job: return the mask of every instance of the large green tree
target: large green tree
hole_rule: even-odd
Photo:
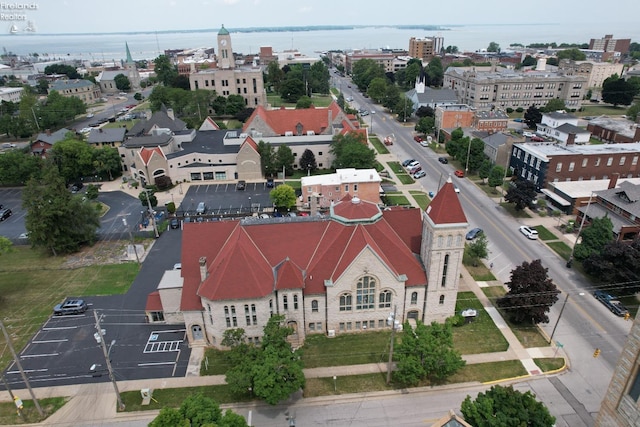
[[[228,410],[223,413],[218,404],[210,398],[200,393],[188,395],[178,409],[167,407],[162,408],[156,418],[149,423],[149,427],[244,427],[248,426],[243,417]]]
[[[382,66],[371,59],[365,58],[366,59],[361,59],[354,63],[352,69],[352,79],[360,91],[365,92],[372,81],[376,78],[385,78],[385,73]]]
[[[154,71],[159,82],[168,87],[174,86],[173,84],[178,75],[177,67],[171,62],[170,58],[165,55],[161,55],[154,59]]]
[[[276,161],[275,152],[275,148],[269,143],[260,140],[258,143],[258,152],[260,156],[262,172],[266,176],[272,177],[275,174],[279,172]]]
[[[433,117],[426,116],[419,119],[419,120],[415,127],[415,131],[419,133],[426,134],[430,134],[434,133],[435,127],[435,121]]]
[[[131,88],[131,83],[128,77],[125,75],[121,73],[122,74],[119,74],[114,77],[114,81],[118,90],[128,92]]]
[[[547,104],[539,111],[549,113],[547,112],[552,112],[564,110],[566,109],[566,105],[563,99],[556,98],[548,101]]]
[[[599,252],[592,252],[582,263],[584,269],[596,282],[608,285],[612,283],[621,283],[631,293],[636,293],[640,288],[640,239],[635,239],[630,243],[614,241],[609,243]]]
[[[530,129],[536,129],[536,125],[542,121],[542,113],[535,105],[531,105],[524,113],[524,121]]]
[[[387,85],[388,84],[386,78],[381,77],[377,77],[372,80],[368,87],[367,92],[368,96],[377,103],[381,103],[385,96]]]
[[[317,165],[314,153],[310,149],[306,149],[301,156],[299,162],[300,169],[304,171],[305,170],[310,172],[314,172],[317,168]]]
[[[307,79],[309,87],[311,93],[328,94],[330,86],[330,74],[328,69],[324,62],[318,61],[311,65],[307,73]]]
[[[415,385],[426,378],[433,382],[438,382],[443,380],[465,366],[465,362],[458,351],[454,350],[452,326],[450,322],[441,323],[433,322],[428,327],[418,320],[415,329],[407,322],[403,325],[403,331],[400,342],[395,353],[396,357],[396,369],[393,373],[394,380],[402,384]]]
[[[425,70],[428,77],[428,82],[429,86],[434,87],[439,87],[443,85],[444,75],[444,68],[440,59],[440,58],[436,56],[431,59],[428,64]]]
[[[351,133],[346,135],[336,135],[333,139],[330,151],[334,157],[332,168],[335,169],[347,168],[368,169],[375,167],[375,151],[367,147],[363,134],[357,134]]]
[[[635,96],[638,94],[638,90],[635,85],[625,80],[620,78],[616,75],[614,75],[604,80],[602,88],[602,97],[603,101],[612,104],[616,107],[619,105],[631,105]]]
[[[281,84],[284,78],[284,73],[280,67],[276,59],[268,64],[267,68],[266,77],[266,82],[271,88],[272,92],[280,93]]]
[[[27,154],[20,150],[9,150],[0,156],[0,183],[3,185],[25,185],[29,179],[33,177],[37,179],[41,177],[43,162],[42,157]]]
[[[505,387],[497,385],[492,387],[488,391],[479,393],[475,400],[468,395],[461,405],[461,412],[466,422],[476,427],[523,427],[527,426],[536,427],[551,427],[555,425],[556,418],[551,416],[549,411],[543,403],[537,401],[535,395],[529,391],[523,393],[510,386]]]
[[[110,181],[114,179],[114,176],[118,176],[121,171],[121,159],[117,149],[112,147],[103,147],[94,149],[93,156],[93,163],[94,169],[101,177],[107,177]]]
[[[293,208],[296,204],[296,198],[295,191],[289,184],[283,184],[279,185],[270,191],[270,198],[273,204],[276,208],[280,208],[287,209]]]
[[[505,198],[505,202],[514,203],[516,211],[521,211],[528,207],[530,207],[536,197],[535,185],[530,181],[523,179],[517,179],[511,182]]]
[[[64,139],[53,145],[52,151],[52,158],[65,182],[69,184],[79,179],[84,176],[92,175],[94,170],[94,149],[89,146],[86,142],[76,139],[74,134],[69,132]]]
[[[86,202],[79,197],[74,196],[67,190],[64,179],[60,175],[56,166],[49,163],[45,168],[42,180],[33,178],[29,180],[23,192],[23,207],[26,211],[25,224],[32,247],[42,247],[54,255],[76,252],[83,244],[92,244],[97,240],[96,231],[100,225],[98,212],[93,203]]]
[[[502,186],[505,174],[505,170],[502,166],[494,165],[491,170],[488,179],[488,185],[494,189],[498,186]]]
[[[564,59],[568,59],[578,61],[582,61],[586,59],[586,54],[577,48],[570,48],[572,49],[567,49],[557,52],[556,56],[559,60]]]
[[[548,313],[551,307],[558,299],[559,291],[547,274],[548,269],[542,266],[541,260],[537,259],[529,263],[525,261],[511,272],[511,280],[505,284],[509,289],[508,293],[497,301],[498,306],[504,310],[514,323],[536,324],[549,322]]]
[[[580,243],[577,243],[574,248],[574,256],[577,260],[582,261],[595,253],[600,255],[607,244],[611,243],[614,239],[613,228],[613,224],[611,220],[607,215],[603,217],[595,217],[591,219],[591,224],[584,228],[581,232],[579,237],[581,238]]]
[[[291,149],[286,145],[280,145],[277,150],[275,154],[275,166],[279,172],[284,169],[286,174],[289,175],[293,173],[293,166],[295,161],[295,157]]]

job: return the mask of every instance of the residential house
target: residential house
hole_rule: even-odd
[[[484,143],[484,153],[494,165],[497,165],[507,167],[514,141],[514,138],[512,134],[503,132],[491,132],[475,131],[471,133],[473,137],[481,139]]]
[[[253,108],[266,105],[267,100],[264,85],[262,69],[256,63],[249,67],[237,67],[234,56],[229,32],[222,26],[217,35],[218,54],[216,58],[215,66],[198,70],[189,75],[190,89],[195,90],[202,89],[214,91],[220,96],[239,95],[244,98],[246,106]]]
[[[91,81],[82,79],[75,79],[73,80],[57,80],[52,82],[49,87],[48,92],[50,93],[54,91],[65,97],[75,97],[80,99],[86,104],[91,104],[97,101],[101,96],[100,88]]]
[[[442,322],[454,314],[466,232],[468,224],[450,178],[435,196],[426,211],[418,209],[390,209],[382,211],[376,204],[348,196],[332,205],[328,216],[289,218],[285,221],[259,220],[224,221],[185,224],[182,239],[182,269],[165,272],[156,290],[148,296],[146,310],[148,321],[185,325],[190,346],[221,346],[226,329],[243,327],[249,342],[260,343],[267,320],[274,314],[285,315],[285,324],[293,328],[292,345],[302,345],[307,335],[322,334],[333,336],[387,328],[386,322],[390,311],[397,312],[397,320],[416,319],[428,324],[434,321]]]
[[[381,204],[380,193],[381,189],[380,184],[382,180],[375,169],[362,169],[348,168],[346,169],[337,169],[335,174],[314,175],[301,178],[301,202],[303,208],[317,208],[326,209],[349,194],[352,197],[357,197],[361,200],[377,204]]]
[[[126,127],[121,127],[117,128],[93,128],[87,137],[87,143],[95,148],[110,147],[116,148],[122,145],[125,139]]]
[[[52,148],[54,144],[62,140],[66,139],[67,133],[74,133],[70,129],[63,128],[57,131],[51,132],[48,128],[44,133],[39,133],[34,141],[30,145],[29,149],[31,154],[45,158],[48,156],[48,151]]]
[[[578,118],[563,111],[557,111],[553,112],[543,113],[541,123],[537,124],[537,134],[560,142],[566,144],[570,137],[570,135],[574,135],[573,140],[575,144],[585,144],[589,142],[591,134],[590,132],[578,127]]]
[[[602,116],[594,118],[588,122],[587,129],[595,138],[607,143],[635,143],[640,142],[640,126],[632,121],[625,118],[614,118],[606,116]]]
[[[630,182],[636,185],[640,185],[640,178],[618,178],[619,174],[615,173],[609,179],[581,181],[561,181],[549,183],[549,188],[541,190],[549,197],[550,202],[561,210],[569,214],[574,215],[578,214],[578,208],[588,203],[594,192],[608,189],[625,182]]]

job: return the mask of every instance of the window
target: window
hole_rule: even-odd
[[[340,306],[339,310],[342,311],[351,311],[352,309],[352,295],[350,294],[344,294],[340,296]]]
[[[248,304],[245,304],[244,307],[245,313],[246,325],[249,326],[251,325],[251,318]]]
[[[346,329],[348,330],[352,330],[352,322],[347,322],[346,325]]]
[[[575,166],[575,162],[570,162],[569,167],[569,172],[573,171]]]
[[[595,164],[596,167],[600,166],[601,158],[597,158]]]
[[[621,166],[625,164],[626,158],[625,156],[621,156],[619,161],[619,165]]]
[[[378,322],[378,328],[384,328],[386,324],[386,321],[385,320],[379,319]]]
[[[224,312],[226,323],[227,328],[231,327],[231,322],[230,318],[229,307],[228,306],[224,306]]]
[[[359,280],[357,284],[356,305],[356,310],[367,309],[373,309],[375,304],[375,290],[376,282],[374,278],[369,276],[364,276]]]
[[[238,326],[236,314],[236,310],[234,305],[232,305],[231,307],[230,305],[231,311],[231,320],[233,327],[237,327]]]
[[[633,166],[637,165],[638,161],[638,156],[634,156],[632,159],[632,165],[635,165]]]
[[[613,162],[613,157],[609,157],[607,160],[607,166],[611,166]]]
[[[208,314],[210,321],[210,322],[213,326],[213,317],[210,304],[207,304],[207,308]]]
[[[255,304],[251,304],[252,321],[253,325],[257,325],[257,319],[256,306]]]
[[[296,294],[294,294],[293,298],[294,306],[294,310],[297,310],[298,308],[298,295]]]
[[[354,192],[357,192],[358,190],[358,184],[354,184],[353,187]]]
[[[445,300],[445,296],[443,295],[441,295],[439,299],[439,304],[442,305],[443,305]]]
[[[442,275],[441,286],[444,287],[446,286],[446,279],[448,266],[449,258],[449,254],[446,254],[444,258],[443,271]]]
[[[349,185],[347,184],[346,185],[345,183],[344,190],[347,194],[349,191]]]
[[[283,295],[283,308],[284,310],[288,310],[288,299],[287,295]]]
[[[316,300],[312,300],[311,304],[312,312],[318,312],[318,301]]]
[[[582,168],[587,167],[588,161],[587,157],[586,159],[585,157],[582,162],[582,167],[584,167]]]
[[[361,323],[360,321],[356,321],[355,324],[355,329],[357,330],[361,329]]]
[[[273,316],[274,312],[273,314],[273,300],[271,299],[270,298],[269,303],[270,317]]]
[[[556,168],[556,172],[561,172],[562,170],[562,164],[560,161],[558,164],[557,162]]]
[[[340,322],[339,325],[339,329],[340,331],[344,331],[345,329],[345,324],[344,322]]]
[[[379,298],[379,308],[389,308],[391,307],[391,303],[392,295],[390,291],[386,290],[382,292],[381,291]]]
[[[309,330],[311,331],[315,331],[315,323],[309,323]]]
[[[417,304],[418,294],[417,292],[412,292],[411,297],[411,304],[413,305]]]

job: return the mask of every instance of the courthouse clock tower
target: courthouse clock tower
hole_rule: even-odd
[[[233,52],[231,44],[231,38],[229,32],[225,29],[224,24],[219,31],[217,36],[218,46],[218,53],[217,58],[218,68],[223,69],[231,69],[235,67],[235,61],[233,56]]]

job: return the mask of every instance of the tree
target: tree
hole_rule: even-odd
[[[169,87],[173,86],[174,81],[178,75],[177,68],[172,64],[170,59],[165,55],[159,55],[154,61],[154,71],[156,75],[159,82],[165,86]]]
[[[524,112],[524,121],[530,129],[535,129],[537,124],[541,122],[542,118],[542,114],[538,108],[532,105]]]
[[[360,91],[366,91],[372,81],[377,77],[384,78],[385,74],[383,67],[372,59],[364,58],[366,59],[361,59],[354,63],[352,69],[352,80],[357,86]]]
[[[265,176],[272,176],[279,171],[276,164],[275,153],[275,148],[269,143],[267,143],[262,140],[258,141],[258,152],[260,155],[262,171]]]
[[[503,167],[498,165],[494,165],[491,170],[488,179],[488,185],[493,188],[503,185],[504,175],[505,177],[505,171]]]
[[[451,323],[446,321],[443,325],[434,321],[428,327],[418,320],[414,330],[408,322],[403,325],[402,339],[396,350],[396,369],[393,373],[393,379],[403,384],[414,385],[427,378],[435,383],[443,380],[465,366],[465,362],[453,346],[453,333]]]
[[[522,66],[531,66],[536,65],[537,62],[535,58],[534,58],[530,55],[526,55],[522,62]]]
[[[590,225],[582,230],[579,237],[581,237],[580,243],[577,243],[574,248],[574,256],[577,260],[582,261],[589,257],[592,253],[600,254],[607,244],[611,243],[614,239],[612,220],[607,216],[599,218],[597,217],[592,218]]]
[[[241,95],[233,94],[226,97],[226,106],[225,111],[226,115],[234,116],[238,113],[246,108],[245,100]]]
[[[557,98],[548,101],[547,103],[540,111],[548,113],[558,111],[565,110],[566,106],[564,100]]]
[[[498,43],[491,41],[493,42],[490,42],[487,48],[487,52],[492,52],[499,53],[500,51],[500,47]]]
[[[111,182],[114,178],[114,175],[119,176],[121,169],[121,158],[116,148],[110,147],[99,148],[93,149],[93,164],[95,172],[102,176],[106,175]]]
[[[277,59],[268,64],[267,69],[267,78],[266,80],[271,87],[272,90],[277,93],[280,93],[280,89],[281,83],[284,77],[284,72],[280,69]]]
[[[606,284],[615,283],[624,283],[625,288],[629,290],[629,293],[636,293],[640,288],[640,239],[634,239],[630,244],[616,241],[613,241],[604,246],[601,252],[592,252],[582,263],[584,270],[593,278],[598,282]]]
[[[400,100],[401,94],[399,88],[395,85],[387,85],[383,101],[382,100],[382,105],[387,108],[392,112],[394,112],[396,107]]]
[[[286,145],[280,145],[275,154],[275,166],[277,169],[279,171],[284,169],[286,174],[290,174],[293,173],[293,165],[295,161],[295,157],[291,149]]]
[[[131,88],[131,83],[128,77],[123,74],[119,74],[114,77],[114,81],[118,90],[128,92]]]
[[[428,134],[432,134],[435,129],[435,118],[428,116],[426,117],[420,118],[418,122],[415,127],[415,131],[419,133]]]
[[[306,170],[312,172],[317,169],[317,165],[314,153],[309,149],[305,149],[305,150],[300,158],[299,165],[302,170]]]
[[[351,133],[346,135],[336,135],[333,140],[330,150],[334,157],[332,168],[337,169],[347,168],[368,169],[375,167],[375,151],[369,148],[366,144],[363,134],[357,134]]]
[[[59,74],[63,74],[67,76],[70,80],[77,79],[81,79],[82,77],[78,72],[74,66],[63,64],[53,64],[45,67],[44,72],[46,75]]]
[[[157,206],[158,202],[157,198],[155,195],[153,190],[142,190],[138,196],[141,203],[144,208],[148,209],[149,205],[150,204],[152,208]]]
[[[328,69],[324,62],[316,62],[310,66],[308,71],[305,70],[307,74],[307,78],[309,89],[309,94],[314,93],[325,94],[329,94],[330,84],[330,74]]]
[[[512,181],[505,197],[505,202],[514,203],[516,211],[521,211],[530,206],[536,197],[535,187],[533,183],[524,179],[517,179],[516,181]]]
[[[245,427],[248,425],[243,417],[228,410],[224,414],[217,403],[210,398],[206,397],[200,393],[196,393],[186,397],[179,409],[163,407],[157,417],[149,423],[149,427],[210,427],[214,426],[225,427]]]
[[[312,101],[310,97],[306,95],[303,95],[303,96],[299,98],[296,104],[296,109],[306,109],[311,108],[312,104],[313,105]]]
[[[621,105],[630,105],[633,101],[634,97],[638,92],[634,85],[620,78],[616,75],[614,75],[604,80],[602,88],[602,99],[603,101],[614,105],[614,107]]]
[[[289,209],[296,205],[296,198],[295,191],[292,187],[287,184],[279,185],[270,191],[270,198],[276,208],[280,208]]]
[[[26,211],[25,224],[32,247],[40,247],[49,251],[55,256],[62,253],[71,253],[77,251],[83,244],[93,244],[96,240],[96,231],[100,225],[98,212],[92,203],[87,203],[78,197],[73,197],[66,187],[64,180],[54,165],[49,164],[45,168],[42,179],[30,178],[23,192],[23,207]]]
[[[414,110],[413,106],[413,102],[407,98],[404,94],[401,94],[398,101],[393,109],[396,113],[399,121],[406,122],[406,119],[411,117]]]
[[[470,257],[475,267],[479,259],[486,259],[489,253],[488,250],[488,241],[485,235],[482,232],[474,241],[466,245],[465,250],[466,255]]]
[[[631,120],[635,122],[637,119],[640,112],[640,102],[635,102],[632,106],[628,108],[626,114]]]
[[[468,395],[461,405],[461,412],[466,422],[476,427],[492,427],[496,426],[507,427],[520,427],[524,426],[551,427],[555,424],[556,418],[551,416],[546,406],[542,403],[537,401],[535,395],[529,391],[523,393],[510,386],[505,387],[497,385],[492,387],[488,391],[479,393],[474,401]]]
[[[481,180],[482,178],[483,184],[485,179],[489,177],[492,168],[492,164],[490,160],[486,158],[485,158],[478,169],[478,175]]]
[[[542,266],[541,260],[537,259],[529,263],[525,261],[519,266],[512,270],[510,282],[505,284],[509,289],[508,293],[497,301],[498,306],[504,310],[515,323],[524,323],[533,324],[549,322],[548,313],[551,307],[558,299],[559,291],[547,274],[548,269]]]
[[[91,175],[94,170],[93,157],[94,153],[93,149],[83,141],[76,140],[74,133],[68,132],[64,139],[53,145],[52,152],[52,161],[56,164],[61,175],[67,184],[74,182],[84,176]]]
[[[290,72],[285,75],[285,78],[281,85],[280,94],[282,99],[287,102],[296,103],[301,96],[305,95],[305,90],[304,83],[302,79],[302,75],[300,71],[299,77],[297,73]]]
[[[439,57],[433,57],[429,62],[425,69],[429,82],[429,86],[434,87],[438,87],[442,86],[444,77],[444,68],[441,61]]]
[[[7,253],[12,251],[12,243],[8,238],[1,236],[0,237],[0,257],[3,253]]]
[[[95,200],[98,198],[99,192],[99,188],[98,186],[93,184],[89,184],[85,192],[85,196],[90,200]]]
[[[377,77],[372,80],[367,89],[368,96],[377,103],[381,103],[384,98],[386,92],[387,84],[388,84],[386,78],[381,77]]]
[[[435,111],[432,107],[428,106],[421,106],[416,110],[415,115],[420,118],[429,117],[435,117]]]
[[[24,185],[31,177],[38,179],[41,177],[44,162],[41,157],[30,155],[18,150],[9,150],[0,156],[0,182],[4,185]]]
[[[577,48],[570,48],[572,49],[567,49],[557,52],[556,56],[558,60],[564,59],[568,59],[576,61],[581,61],[586,60],[586,54]]]

